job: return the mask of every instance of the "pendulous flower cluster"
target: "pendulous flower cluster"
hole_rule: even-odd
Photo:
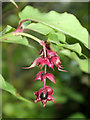
[[[55,94],[53,94],[53,89],[49,86],[45,86],[46,80],[47,78],[52,81],[52,82],[56,84],[54,77],[54,75],[50,73],[47,73],[47,66],[53,70],[54,72],[54,67],[55,65],[58,69],[60,71],[67,72],[61,68],[63,68],[61,64],[61,61],[59,57],[56,52],[55,53],[52,49],[51,51],[50,45],[47,41],[43,42],[44,41],[40,41],[40,43],[43,47],[43,49],[41,49],[39,53],[39,57],[35,59],[29,67],[24,67],[24,69],[29,69],[34,67],[38,65],[38,67],[39,65],[41,70],[44,66],[44,71],[41,71],[37,73],[35,80],[40,80],[45,83],[44,84],[43,88],[40,88],[38,91],[34,92],[34,95],[36,95],[36,98],[35,103],[41,101],[43,105],[44,108],[46,106],[44,105],[48,102],[46,101],[51,101],[55,102],[54,99],[56,99],[51,96]]]

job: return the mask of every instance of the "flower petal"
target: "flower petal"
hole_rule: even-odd
[[[41,49],[38,54],[41,56],[44,55],[43,49]]]
[[[46,102],[47,104],[47,98],[46,100],[42,100],[43,107],[44,109]]]
[[[68,72],[65,70],[60,69],[64,67],[61,67],[61,65],[58,65],[58,69],[59,71]]]
[[[52,61],[50,62],[56,65],[54,66],[59,66],[57,65],[61,64],[60,58],[58,57],[52,57],[50,61]]]
[[[44,71],[39,71],[41,72],[37,73],[35,80],[39,79],[39,80],[43,81],[42,76],[44,73]]]
[[[24,67],[21,69],[29,69],[34,67],[43,60],[42,59],[42,58],[39,57],[35,59],[29,67]]]
[[[54,99],[56,98],[54,98],[50,95],[49,94],[47,100],[49,101],[53,101],[55,103]]]
[[[42,61],[40,62],[41,66],[41,70],[44,65],[48,65],[49,63],[49,59],[47,58],[42,58]]]
[[[54,64],[49,62],[48,65],[49,67],[53,69],[54,72],[53,64],[54,66]]]
[[[48,74],[43,75],[43,79],[47,78],[51,80],[52,82],[56,84],[54,77],[54,75],[50,73],[46,73]]]
[[[47,57],[50,58],[54,56],[57,56],[57,53],[51,50],[48,50],[47,48]]]

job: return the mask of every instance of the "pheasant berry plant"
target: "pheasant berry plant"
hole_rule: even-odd
[[[23,67],[23,69],[29,69],[34,67],[38,65],[38,67],[39,65],[41,70],[44,66],[44,71],[39,71],[36,76],[35,78],[35,82],[37,80],[41,80],[44,84],[42,88],[41,88],[37,91],[36,91],[32,94],[36,95],[36,98],[35,103],[41,101],[43,105],[44,108],[46,106],[44,105],[48,102],[46,101],[53,101],[55,104],[55,98],[52,97],[53,94],[54,96],[53,90],[50,86],[46,86],[46,80],[47,78],[53,82],[55,84],[56,84],[54,76],[52,73],[48,73],[47,70],[47,66],[53,70],[54,72],[54,66],[56,66],[60,72],[61,71],[66,72],[66,70],[63,70],[63,68],[61,64],[61,61],[59,57],[56,52],[51,49],[50,47],[50,43],[47,42],[49,41],[44,41],[37,39],[34,37],[39,44],[43,47],[40,51],[39,53],[39,57],[35,59],[29,67]],[[19,25],[17,29],[13,32],[14,35],[18,35],[18,33],[22,33],[20,34],[25,35],[27,34],[25,33],[24,32],[25,29],[21,29],[21,27],[23,23],[23,22],[28,21],[30,20],[28,19],[24,20],[22,20]],[[30,37],[32,37],[31,34]]]
[[[67,72],[61,68],[63,68],[61,64],[61,61],[59,57],[56,52],[55,53],[52,49],[51,51],[50,45],[51,44],[46,41],[45,42],[41,41],[40,40],[40,44],[43,46],[43,50],[42,48],[39,53],[39,57],[35,59],[29,67],[25,67],[22,69],[29,69],[36,66],[36,65],[41,66],[40,69],[42,69],[44,65],[44,71],[41,71],[37,73],[35,80],[41,80],[44,84],[44,86],[37,91],[34,92],[34,95],[36,95],[36,98],[35,103],[41,101],[43,105],[44,108],[46,106],[44,105],[48,102],[46,101],[51,101],[55,102],[54,99],[56,99],[51,96],[55,94],[53,94],[53,89],[49,86],[47,86],[45,85],[46,81],[47,78],[53,82],[55,85],[56,83],[54,77],[54,75],[50,73],[47,73],[47,66],[53,70],[54,72],[54,64],[58,69],[60,71]]]
[[[51,42],[58,48],[62,47],[61,48],[61,54],[62,54],[68,57],[73,60],[75,60],[80,67],[81,70],[86,73],[90,73],[90,72],[88,69],[88,64],[90,63],[90,59],[88,59],[88,56],[85,51],[82,51],[82,47],[87,51],[86,48],[89,49],[90,49],[90,48],[88,45],[88,36],[89,34],[87,30],[83,27],[75,16],[71,14],[66,12],[64,13],[58,13],[55,11],[51,11],[47,13],[41,13],[38,9],[34,8],[31,6],[26,6],[19,14],[20,21],[21,21],[17,29],[14,28],[8,25],[7,26],[1,33],[0,31],[0,42],[20,44],[25,46],[30,47],[30,45],[27,38],[33,39],[34,40],[38,42],[42,47],[42,48],[39,53],[39,57],[35,59],[29,67],[24,67],[24,69],[29,69],[34,67],[38,65],[39,66],[40,66],[41,71],[38,72],[35,78],[35,82],[36,80],[40,80],[44,83],[43,87],[38,90],[39,91],[34,92],[34,94],[36,97],[35,103],[41,101],[44,108],[47,101],[51,101],[55,102],[55,100],[53,97],[53,90],[50,86],[46,86],[46,81],[47,79],[51,80],[54,84],[56,84],[54,76],[52,73],[48,73],[47,70],[48,67],[52,69],[54,72],[54,66],[56,66],[59,71],[67,72],[64,70],[63,69],[62,64],[60,59],[56,52],[53,51],[50,47]],[[31,30],[39,33],[47,37],[50,42],[46,41],[45,42],[39,39],[31,34],[25,32],[25,30]],[[8,91],[21,100],[21,96],[20,98],[16,92],[16,91],[12,91],[15,89],[10,89],[14,87],[13,86],[9,88],[9,84],[8,86],[7,82],[1,82],[6,85],[2,85],[2,87],[4,90]],[[68,38],[66,41],[67,36],[71,37],[70,42]],[[5,81],[0,78],[0,82],[3,81]],[[26,100],[22,98],[23,101],[28,101]],[[27,22],[24,24],[22,23]],[[3,86],[7,86],[5,87],[3,87]],[[75,38],[75,42],[74,40]],[[82,44],[83,44],[82,46],[81,45]]]

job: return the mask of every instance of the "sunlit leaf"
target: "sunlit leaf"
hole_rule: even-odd
[[[81,54],[81,45],[80,47],[79,43],[75,43],[77,44],[70,44],[72,45],[66,44],[62,46],[62,47],[66,48],[75,52],[79,54],[80,56]]]
[[[26,19],[31,19],[33,21],[38,22],[42,24],[46,25],[58,31],[68,35],[75,38],[84,44],[87,48],[89,47],[88,44],[88,31],[83,27],[82,27],[80,23],[74,15],[70,14],[65,12],[66,13],[58,13],[54,11],[50,11],[49,13],[41,13],[38,9],[34,8],[31,6],[26,6],[23,10],[23,11],[19,13],[19,16],[21,20]]]
[[[53,33],[49,33],[48,36],[48,41],[49,41],[58,45],[60,45],[60,42],[65,43],[66,39],[65,35],[63,33],[57,32],[51,32]]]
[[[4,34],[4,35],[0,37],[0,41],[2,42],[11,43],[19,44],[29,46],[29,42],[28,41],[25,37],[19,36],[14,35],[12,32],[10,33]]]
[[[15,31],[15,28],[14,28],[9,25],[7,25],[5,29],[1,32],[0,31],[0,36],[1,36],[7,33]]]
[[[30,25],[31,21],[27,21],[23,22],[24,23],[20,26],[24,29],[28,27],[27,26],[31,25],[31,23]],[[20,23],[19,22],[19,24],[20,24]]]
[[[81,70],[87,73],[90,73],[90,69],[88,69],[88,67],[90,64],[90,59],[80,59],[75,53],[65,49],[63,50],[61,50],[60,53],[61,53],[76,61],[77,61],[77,62],[79,65]]]
[[[45,25],[38,23],[33,23],[29,24],[26,28],[27,28],[40,33],[44,35],[50,34],[48,33],[55,31],[53,29]]]
[[[81,50],[81,46],[78,44],[80,43],[70,44],[65,43],[67,44],[62,44],[58,41],[57,40],[53,42],[51,39],[51,42],[56,44],[57,45],[51,44],[51,48],[56,51],[58,52],[60,48],[61,49],[66,49],[66,48],[77,53],[81,56],[82,55]]]

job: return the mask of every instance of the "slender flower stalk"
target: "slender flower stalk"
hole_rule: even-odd
[[[34,36],[26,33],[18,32],[14,33],[16,32],[13,32],[14,35],[21,35],[32,39],[36,41],[41,44],[41,40]]]
[[[44,56],[46,59],[46,51],[45,46],[43,47],[44,51]],[[46,79],[44,79],[44,89],[45,87]],[[44,71],[46,75],[46,68],[47,66],[45,64],[45,70]]]

